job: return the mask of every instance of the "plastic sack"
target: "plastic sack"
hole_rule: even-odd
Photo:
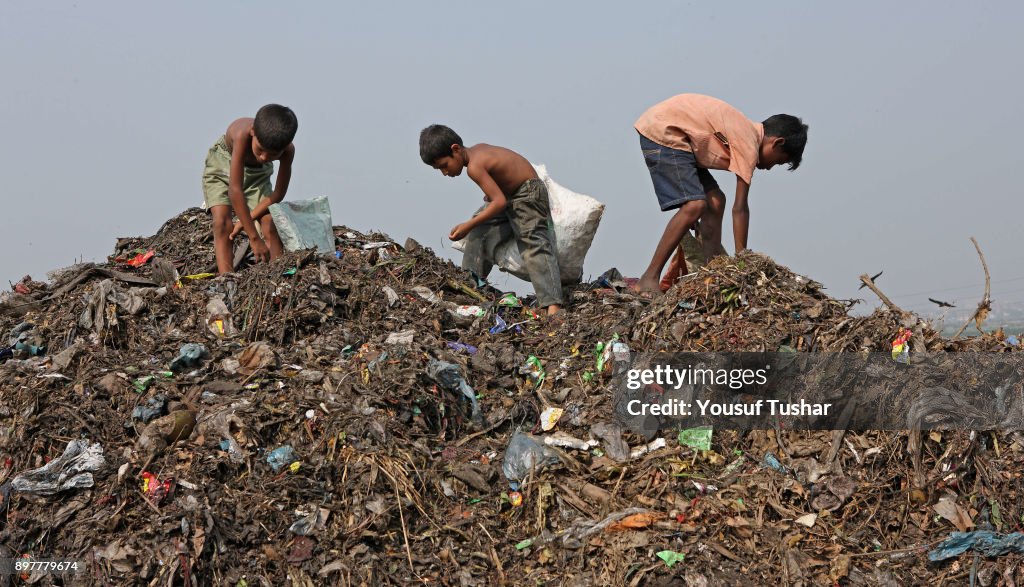
[[[584,261],[598,228],[605,206],[604,204],[589,196],[576,193],[556,183],[549,175],[544,165],[533,165],[538,175],[547,188],[554,231],[556,255],[563,284],[571,284],[580,282],[582,278]],[[496,246],[494,263],[504,271],[529,282],[529,276],[514,238]],[[464,250],[464,239],[453,244],[454,249],[460,251]]]
[[[63,454],[40,468],[19,473],[12,481],[11,486],[14,491],[42,495],[50,495],[67,489],[92,487],[95,483],[91,472],[99,469],[105,462],[101,445],[97,443],[91,445],[85,440],[73,440],[68,443]]]
[[[309,200],[287,201],[270,205],[269,210],[285,250],[294,251],[315,248],[321,254],[328,253],[333,254],[335,250],[335,239],[332,226],[332,219],[329,202],[326,196],[319,196]]]

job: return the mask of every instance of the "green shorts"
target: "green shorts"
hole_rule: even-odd
[[[204,196],[205,208],[209,211],[213,206],[224,205],[231,207],[231,202],[229,196],[229,180],[231,156],[227,149],[226,139],[222,136],[209,150],[206,160],[202,181]],[[248,209],[253,210],[262,198],[271,196],[273,189],[270,181],[273,171],[273,163],[269,162],[258,167],[245,166],[242,189]]]

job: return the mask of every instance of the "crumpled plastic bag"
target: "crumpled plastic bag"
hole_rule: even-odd
[[[502,468],[505,477],[512,482],[518,482],[524,480],[531,471],[560,462],[557,452],[530,435],[517,431],[510,440],[505,452]]]
[[[928,553],[929,560],[935,562],[952,558],[972,549],[984,556],[989,557],[1004,555],[1012,552],[1017,553],[1024,553],[1024,533],[1001,534],[991,531],[973,531],[971,532],[952,532],[950,536]]]
[[[148,305],[145,297],[147,292],[146,288],[130,288],[126,291],[119,286],[113,279],[105,279],[95,284],[88,297],[88,304],[79,319],[79,325],[85,329],[93,329],[97,332],[103,331],[109,322],[116,323],[116,316],[107,316],[107,303],[110,302],[131,315],[136,315]]]
[[[259,341],[253,343],[246,347],[238,357],[239,366],[237,371],[246,376],[251,375],[261,369],[276,366],[278,361],[276,354],[271,346],[267,342]]]
[[[188,369],[192,367],[200,365],[203,360],[210,358],[210,353],[204,345],[196,343],[187,343],[180,348],[179,354],[169,365],[170,370],[177,373]]]
[[[91,471],[95,471],[105,464],[102,447],[99,443],[91,444],[85,440],[71,440],[62,455],[39,468],[23,472],[14,477],[11,486],[14,491],[43,495],[51,495],[68,489],[93,487],[94,481]]]
[[[431,359],[427,368],[427,375],[446,389],[453,392],[460,392],[470,401],[472,409],[471,419],[478,425],[483,425],[483,416],[478,404],[475,392],[462,375],[458,366],[452,363]]]
[[[297,460],[294,449],[289,445],[285,445],[270,452],[267,456],[267,461],[274,472],[278,472],[285,467]]]
[[[330,510],[326,508],[322,508],[315,504],[308,504],[301,507],[294,512],[299,518],[289,527],[289,531],[299,536],[309,536],[324,528],[327,519],[330,514]]]
[[[332,219],[329,202],[326,196],[319,196],[309,200],[285,201],[270,206],[269,210],[285,250],[294,251],[315,248],[321,254],[329,253],[333,254],[335,250],[335,239],[332,226]]]
[[[226,304],[224,295],[220,294],[215,294],[210,297],[206,307],[207,315],[207,327],[210,332],[216,336],[221,337],[233,337],[237,334],[230,311]]]
[[[199,434],[208,439],[219,438],[221,444],[227,452],[231,462],[238,464],[244,463],[248,453],[242,446],[248,442],[249,431],[245,420],[251,416],[251,406],[247,401],[243,401],[224,406],[213,412],[204,415],[199,424]]]

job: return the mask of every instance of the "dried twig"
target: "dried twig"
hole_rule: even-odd
[[[874,281],[866,274],[860,275],[860,280],[874,293],[878,296],[881,301],[892,311],[901,315],[906,315],[907,313],[896,305],[875,286]]]
[[[488,303],[490,301],[478,291],[471,288],[454,280],[448,280],[447,285],[451,288],[466,294],[484,303]]]
[[[970,237],[971,242],[973,243],[979,256],[985,275],[985,286],[983,298],[979,303],[977,308],[974,313],[952,338],[958,338],[966,329],[973,320],[979,332],[983,332],[981,327],[988,315],[991,309],[990,288],[990,276],[986,261],[978,243],[974,237]]]
[[[419,576],[414,565],[409,544],[408,533],[405,520],[398,486],[396,482],[393,486],[395,491],[396,500],[396,504],[399,514],[405,549],[406,550],[407,558],[410,568],[410,572],[414,575]]]
[[[857,400],[849,400],[840,415],[836,428],[833,432],[832,443],[831,447],[825,462],[826,466],[831,467],[839,453],[843,437],[846,432],[846,428],[856,408],[857,404]]]
[[[299,270],[297,267],[296,272],[293,276],[292,286],[287,301],[283,316],[281,328],[278,339],[278,345],[283,345],[287,330],[287,325],[291,314],[296,290],[299,286]]]

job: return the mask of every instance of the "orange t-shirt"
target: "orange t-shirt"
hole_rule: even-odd
[[[639,133],[654,142],[666,147],[692,152],[699,167],[731,171],[749,184],[759,158],[760,145],[764,134],[763,124],[751,121],[735,108],[723,101],[713,97],[696,94],[681,94],[654,105],[639,118],[634,126]]]

